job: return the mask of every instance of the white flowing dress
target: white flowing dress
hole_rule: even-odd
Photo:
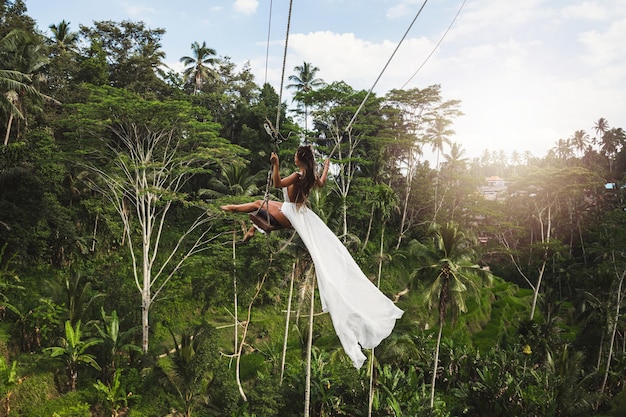
[[[314,263],[323,311],[329,312],[335,330],[346,353],[351,359],[355,368],[360,368],[366,359],[361,348],[371,349],[375,347],[392,332],[397,319],[401,318],[403,312],[366,277],[343,244],[318,216],[304,205],[298,209],[295,203],[289,202],[287,189],[283,187],[284,202],[281,210],[290,222],[306,246]]]

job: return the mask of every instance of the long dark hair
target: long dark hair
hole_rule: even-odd
[[[294,184],[294,186],[296,197],[296,202],[299,206],[305,202],[311,189],[316,181],[316,166],[313,151],[311,145],[303,145],[298,148],[296,154],[298,159],[304,168],[304,174],[300,177],[299,181]],[[305,196],[300,202],[301,196]]]

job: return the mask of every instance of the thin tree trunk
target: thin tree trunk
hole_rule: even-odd
[[[247,398],[243,390],[240,380],[240,360],[242,355],[242,351],[245,344],[245,341],[250,323],[251,323],[251,314],[254,301],[257,299],[260,292],[263,286],[265,280],[267,276],[267,271],[261,280],[258,285],[255,293],[250,302],[248,306],[246,319],[241,342],[239,345],[239,350],[236,352],[237,358],[236,362],[237,380],[239,391],[244,401],[247,401]],[[270,263],[272,262],[272,258],[270,254]]]
[[[599,370],[600,368],[602,357],[603,344],[605,335],[604,332],[603,332],[601,336],[599,347],[598,357],[597,359],[596,370]]]
[[[397,243],[395,249],[398,250],[401,244],[402,239],[405,232],[405,226],[408,208],[408,203],[412,187],[413,173],[413,153],[410,149],[409,157],[407,175],[407,183],[405,189],[405,195],[402,213],[400,226],[400,230]]]
[[[240,377],[240,364],[241,350],[245,337],[245,329],[241,345],[239,345],[238,336],[238,328],[239,324],[238,317],[238,305],[237,282],[236,255],[236,231],[234,228],[233,233],[232,245],[233,261],[233,277],[234,299],[234,350],[236,357],[236,380],[239,392],[244,402],[248,400],[243,390]],[[247,330],[248,323],[246,323],[246,328]]]
[[[4,140],[4,144],[5,146],[8,145],[9,137],[13,119],[13,115],[11,112],[9,115],[9,119],[7,125],[7,129],[6,134]]]
[[[373,385],[374,365],[374,349],[373,347],[370,351],[370,356],[369,371],[370,375],[369,384],[368,409],[368,417],[372,417],[373,402],[374,392]]]
[[[548,258],[548,251],[546,247],[543,256],[543,261],[540,269],[539,274],[536,285],[534,287],[533,298],[530,316],[530,320],[533,320],[537,302],[538,296],[540,290],[541,284]],[[541,239],[542,243],[548,244],[551,239],[551,207],[549,204],[547,210],[548,211],[547,226],[544,234],[544,224],[542,216],[540,211],[538,216],[541,228]]]
[[[440,319],[439,328],[436,346],[435,356],[433,370],[433,374],[431,382],[431,387],[430,408],[433,409],[434,407],[435,385],[436,381],[436,377],[438,365],[440,345],[441,341],[443,325],[443,321],[444,320]]]
[[[607,360],[602,384],[600,391],[601,396],[604,392],[608,378],[612,356],[615,339],[619,322],[620,314],[620,310],[622,299],[622,288],[624,279],[626,276],[626,271],[619,274],[618,272],[619,281],[616,298],[616,308],[611,338],[610,337],[609,344],[609,348]],[[612,260],[615,262],[615,259]],[[614,259],[614,252],[613,257]]]
[[[289,328],[293,290],[295,276],[296,264],[295,260],[292,266],[292,272],[291,276],[286,317],[285,329],[283,347],[281,364],[280,383],[282,385],[284,374],[285,363],[286,357],[287,344],[288,340]]]
[[[96,216],[94,223],[94,227],[92,237],[91,253],[95,251],[96,243],[97,230],[99,215],[99,211],[98,213],[97,211]]]
[[[438,203],[438,191],[440,175],[439,164],[439,148],[437,148],[436,161],[436,168],[435,166],[436,174],[435,186],[434,195],[434,204],[433,223],[436,223],[437,214],[439,210]]]
[[[370,360],[369,369],[370,375],[369,388],[368,411],[368,417],[372,416],[373,401],[374,393],[373,381],[374,369],[374,348],[372,348],[370,354]],[[384,244],[385,224],[383,223],[381,232],[380,247],[378,265],[378,278],[377,287],[380,288],[381,279],[382,273],[382,268],[384,248]]]
[[[149,338],[149,312],[151,295],[150,294],[150,287],[145,285],[141,292],[142,296],[141,317],[142,315],[142,350],[144,354],[148,354]]]
[[[372,207],[370,214],[367,231],[362,248],[364,251],[366,247],[370,237],[373,220],[374,214],[375,209],[373,204]]]
[[[233,278],[234,300],[234,352],[238,352],[238,324],[239,326],[238,317],[238,311],[237,288],[237,283],[236,260],[236,231],[233,230],[232,248],[233,260]]]
[[[142,328],[143,344],[142,348],[144,354],[148,353],[149,339],[149,311],[152,299],[151,286],[152,286],[151,277],[150,252],[150,230],[146,222],[151,222],[154,220],[147,215],[146,220],[142,225],[142,266],[143,282],[142,293],[143,297],[142,304]]]
[[[533,320],[536,308],[536,305],[541,284],[547,261],[547,251],[544,255],[544,259],[540,268],[538,277],[537,282],[533,289],[533,296],[530,316],[530,320]]]
[[[346,244],[348,231],[347,226],[347,207],[346,198],[347,197],[343,196],[342,207],[343,227],[343,232],[342,237],[344,244],[345,242]]]
[[[313,324],[314,316],[314,306],[315,284],[314,278],[312,276],[313,284],[311,287],[311,293],[309,323],[309,328],[307,346],[307,364],[306,377],[305,394],[304,417],[309,417],[310,410],[310,397],[311,375],[311,367],[312,345]]]

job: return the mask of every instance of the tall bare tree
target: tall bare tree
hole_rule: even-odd
[[[85,166],[92,174],[85,180],[91,188],[101,193],[117,212],[124,228],[123,237],[131,258],[134,283],[141,296],[142,338],[142,350],[147,353],[149,345],[149,310],[188,258],[208,248],[210,223],[213,217],[208,207],[186,191],[193,191],[191,180],[196,175],[206,174],[220,163],[241,163],[235,155],[241,149],[218,137],[217,128],[203,111],[185,102],[172,101],[168,102],[146,101],[127,91],[108,87],[93,87],[88,102],[81,106],[77,113],[77,140],[81,141],[88,131],[102,141],[87,140],[83,145],[95,147],[89,153],[106,156],[86,161]],[[168,249],[164,249],[163,238],[169,226],[169,216],[175,210],[185,210],[187,223],[179,225],[178,238]]]
[[[160,244],[168,214],[174,205],[183,201],[181,191],[189,178],[189,170],[197,161],[193,158],[182,159],[178,153],[178,141],[173,130],[160,130],[155,131],[132,124],[128,126],[120,125],[111,128],[123,146],[112,149],[117,170],[113,174],[95,166],[91,167],[101,181],[91,183],[94,189],[98,190],[113,204],[124,226],[124,232],[133,266],[132,270],[136,287],[141,296],[142,338],[142,351],[147,354],[149,345],[149,311],[155,300],[187,259],[194,254],[207,249],[207,244],[210,240],[208,222],[212,219],[206,210],[201,210],[195,219],[181,235],[170,252],[162,255]],[[191,246],[183,244],[188,240],[192,240]]]

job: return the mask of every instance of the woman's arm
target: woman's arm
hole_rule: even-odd
[[[323,171],[320,177],[318,177],[316,181],[316,185],[320,188],[324,186],[327,180],[328,171],[329,167],[329,159],[325,159]]]
[[[279,167],[279,161],[278,156],[273,151],[270,157],[270,160],[272,164],[272,176],[274,187],[279,188],[287,187],[292,184],[296,182],[299,178],[299,176],[297,172],[292,173],[292,174],[285,178],[281,178]]]

